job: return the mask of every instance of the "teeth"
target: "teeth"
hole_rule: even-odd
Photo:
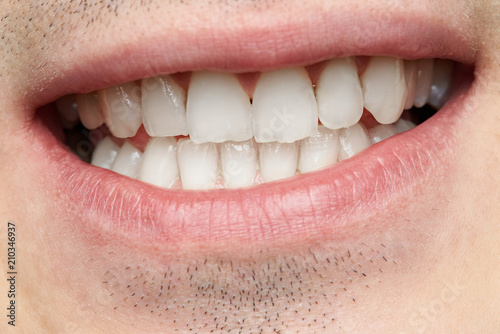
[[[412,108],[414,103],[416,91],[416,87],[418,75],[418,62],[416,61],[404,60],[405,75],[406,83],[408,92],[406,102],[404,108],[406,111]]]
[[[366,129],[364,125],[359,123],[351,127],[345,128],[340,130],[340,142],[341,148],[340,153],[339,160],[344,160],[349,158],[371,146],[371,142],[368,134]]]
[[[98,143],[93,152],[91,164],[98,167],[109,169],[111,168],[120,148],[114,143],[110,137],[106,137]]]
[[[257,146],[253,140],[242,142],[228,142],[221,144],[221,166],[223,178],[225,182],[226,187],[230,188],[234,188],[251,186],[254,182],[258,164],[258,157]]]
[[[423,107],[426,103],[428,99],[431,90],[433,74],[434,60],[432,59],[423,59],[418,61],[418,76],[416,88],[414,106],[418,108]]]
[[[146,132],[152,137],[165,137],[183,135],[188,135],[185,106],[186,100],[186,92],[169,76],[160,76],[152,78],[143,79],[141,84],[142,94],[142,119]]]
[[[332,165],[337,162],[339,151],[339,130],[331,130],[320,125],[316,134],[310,137],[303,139],[300,144],[300,153],[298,169],[301,173],[305,173],[313,171]]]
[[[78,106],[78,111],[80,119],[82,125],[88,129],[92,130],[97,128],[103,124],[103,120],[100,111],[98,97],[96,92],[85,94],[76,94],[76,102]]]
[[[380,142],[398,133],[396,129],[393,125],[387,125],[381,124],[369,129],[368,131],[371,142],[373,144]]]
[[[215,143],[196,144],[189,139],[181,139],[178,143],[178,160],[183,189],[209,189],[214,187],[218,171],[218,156],[217,147]]]
[[[403,119],[399,119],[395,124],[394,122],[394,126],[398,134],[399,133],[405,132],[409,130],[410,130],[416,126],[413,122]]]
[[[401,115],[403,111],[408,93],[405,80],[403,59],[388,57],[372,57],[368,66],[361,78],[363,88],[364,100],[364,106],[374,117],[380,124],[388,124],[396,122]]]
[[[142,158],[142,154],[140,150],[135,147],[130,143],[127,140],[120,149],[112,166],[112,170],[120,174],[133,178],[137,178],[138,176]]]
[[[74,95],[68,95],[59,99],[55,102],[57,110],[60,116],[63,127],[67,129],[72,129],[78,122],[79,117],[78,114],[78,107],[76,103]]]
[[[140,100],[141,102],[140,89],[134,82],[125,84],[116,86],[105,89],[98,92],[100,105],[102,111],[104,116],[105,122],[113,135],[118,138],[126,138],[134,136],[142,123],[141,109]]]
[[[194,143],[200,143],[211,142],[220,143],[226,141],[244,141],[252,138],[251,106],[249,97],[245,92],[234,74],[211,72],[193,72],[188,93],[187,110],[187,121],[190,137]]]
[[[316,93],[320,120],[323,125],[331,129],[338,129],[351,126],[357,123],[360,119],[363,113],[363,97],[355,61],[351,58],[338,58],[330,61],[318,80]]]
[[[431,89],[431,92],[429,96],[428,103],[434,107],[438,109],[443,106],[448,94],[451,83],[453,71],[453,62],[448,60],[436,59],[434,66],[434,71]]]
[[[291,68],[262,73],[254,89],[253,104],[235,74],[206,71],[192,73],[188,93],[170,75],[164,75],[142,80],[140,84],[133,82],[90,93],[64,97],[55,102],[65,127],[79,120],[88,129],[96,129],[105,123],[115,138],[127,138],[137,136],[136,141],[145,136],[144,131],[137,133],[142,124],[150,139],[143,153],[128,140],[120,147],[108,136],[95,147],[91,164],[164,188],[176,188],[179,184],[185,189],[240,188],[291,177],[297,174],[315,171],[349,158],[369,147],[399,133],[412,129],[416,124],[401,118],[403,110],[430,104],[438,108],[443,105],[450,89],[454,64],[450,61],[429,59],[412,61],[380,56],[371,58],[363,74],[359,78],[356,60],[352,57],[330,60],[317,80],[316,96],[306,68]],[[360,122],[365,108],[373,115]],[[176,141],[176,136],[191,136]],[[318,115],[322,124],[318,126]],[[371,127],[368,131],[364,123]]]
[[[275,142],[273,143],[263,143],[259,145],[260,164],[263,180],[266,182],[277,180],[294,176],[296,173],[298,162],[298,155],[299,147],[298,142],[288,143],[279,143]]]
[[[255,88],[253,96],[253,127],[255,139],[259,143],[277,142],[284,143],[291,143],[314,134],[317,129],[318,123],[318,114],[316,101],[312,85],[307,72],[304,68],[291,68],[271,72],[263,73],[260,78]]]
[[[179,171],[177,161],[177,143],[174,137],[170,137],[168,138],[154,138],[149,141],[144,153],[139,173],[139,180],[162,187],[170,188],[179,177]]]

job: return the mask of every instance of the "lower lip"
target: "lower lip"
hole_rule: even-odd
[[[373,146],[352,158],[338,163],[324,170],[302,175],[295,178],[261,185],[249,189],[200,191],[164,190],[84,163],[71,153],[39,121],[32,125],[37,144],[45,155],[38,157],[60,193],[64,195],[65,210],[78,217],[82,228],[97,235],[144,241],[160,245],[173,245],[190,243],[214,245],[228,242],[263,243],[292,242],[309,238],[322,238],[339,239],[364,233],[361,225],[356,222],[382,210],[387,202],[400,200],[427,176],[427,181],[439,169],[451,164],[450,155],[454,155],[457,130],[465,112],[463,105],[468,93],[463,93],[467,87],[462,87],[452,100],[439,112],[427,121],[408,132],[400,134]],[[388,218],[384,224],[392,224]]]

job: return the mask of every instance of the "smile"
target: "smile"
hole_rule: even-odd
[[[365,221],[391,203],[397,203],[427,182],[439,181],[455,153],[456,128],[465,118],[465,102],[471,93],[474,49],[456,28],[444,28],[430,17],[418,18],[411,14],[404,28],[397,20],[380,21],[371,39],[359,39],[355,30],[330,31],[329,39],[315,36],[306,50],[279,41],[281,31],[269,27],[266,41],[276,41],[276,45],[265,44],[260,35],[245,31],[224,31],[225,39],[213,39],[213,51],[191,53],[189,47],[199,45],[199,35],[178,35],[165,45],[166,34],[151,36],[134,45],[112,46],[98,58],[76,61],[60,66],[60,75],[27,94],[34,111],[29,134],[36,134],[34,144],[43,154],[43,169],[51,173],[55,188],[71,200],[64,205],[81,219],[81,227],[98,237],[104,234],[149,241],[159,245],[199,244],[292,242],[306,235],[313,240],[333,240],[359,234]],[[183,58],[174,53],[168,59],[157,49],[173,50],[182,37],[189,42],[182,50],[193,56]],[[272,57],[265,56],[257,49],[247,49],[240,41],[266,46]],[[306,34],[314,28],[303,21],[291,30]],[[335,12],[339,22],[331,23],[325,18],[324,27],[339,26],[344,18]],[[361,11],[358,26],[367,28]],[[399,34],[382,34],[397,28]],[[86,162],[69,152],[68,146]],[[57,109],[47,105],[55,100]],[[60,123],[69,128],[63,133]]]
[[[422,108],[427,102],[437,108],[445,104],[453,80],[453,62],[429,59],[417,61],[407,61],[389,57],[349,58],[336,59],[306,68],[302,67],[283,69],[265,73],[236,75],[228,73],[206,71],[190,73],[174,76],[165,75],[107,88],[97,92],[64,97],[55,102],[62,121],[69,129],[80,119],[87,130],[94,130],[106,123],[106,128],[97,130],[100,134],[112,133],[98,143],[92,158],[92,164],[160,187],[190,189],[239,188],[291,177],[324,168],[351,157],[374,144],[413,128],[415,124],[409,120],[427,117],[428,110],[407,112],[408,121],[401,117],[405,109]],[[188,82],[188,88],[183,88],[179,83]],[[81,147],[73,147],[77,153]]]

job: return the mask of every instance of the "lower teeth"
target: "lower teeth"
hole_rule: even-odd
[[[339,161],[347,159],[369,147],[396,134],[411,129],[416,125],[410,121],[401,119],[393,125],[378,125],[367,130],[363,124],[359,123],[349,128],[338,130],[331,130],[320,125],[316,135],[293,143],[266,143],[258,144],[254,141],[196,144],[186,137],[177,141],[174,137],[152,138],[147,145],[143,153],[127,140],[119,147],[111,136],[107,136],[97,144],[92,156],[92,165],[110,170],[163,188],[203,189],[226,188],[240,188],[291,177],[301,173],[313,172],[330,166]]]

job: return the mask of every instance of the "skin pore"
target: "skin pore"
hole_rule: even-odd
[[[3,130],[0,136],[0,206],[2,249],[6,249],[7,221],[17,222],[18,296],[18,323],[15,329],[1,321],[1,332],[95,333],[446,333],[495,332],[500,326],[497,311],[500,306],[500,224],[499,188],[500,138],[498,107],[500,102],[499,9],[495,1],[320,1],[159,1],[3,1],[0,5],[0,125]],[[163,241],[138,229],[134,238],[129,233],[110,227],[115,219],[105,214],[106,210],[87,211],[87,204],[98,199],[73,177],[84,164],[70,155],[55,162],[42,158],[55,154],[60,127],[53,124],[54,115],[39,117],[35,110],[66,94],[89,91],[162,73],[209,69],[247,72],[313,63],[343,55],[342,50],[325,47],[305,28],[317,25],[318,13],[334,11],[373,18],[377,25],[384,20],[405,25],[405,17],[419,15],[427,19],[442,20],[464,34],[458,36],[471,51],[451,52],[453,42],[439,50],[441,56],[453,55],[474,66],[474,82],[455,99],[462,117],[449,117],[457,132],[443,139],[442,149],[426,165],[418,150],[418,139],[426,135],[424,130],[408,136],[409,150],[415,150],[415,172],[407,177],[411,187],[403,185],[373,195],[381,201],[351,204],[352,212],[329,215],[339,228],[326,234],[306,233],[284,238],[245,239],[236,237],[202,243],[192,239]],[[154,201],[154,195],[138,190],[145,185],[117,176],[110,181],[108,202],[126,222],[128,211],[111,196],[126,188]],[[393,56],[410,55],[412,47],[388,42],[372,47],[373,54],[384,54],[384,49],[395,49]],[[292,195],[252,207],[256,210],[271,211],[279,202],[296,200]],[[85,182],[96,187],[107,180],[97,173]],[[281,39],[290,41],[283,49],[297,51],[280,53],[272,47]],[[220,216],[232,214],[221,210],[206,216],[206,220],[222,221]],[[304,212],[304,222],[311,222],[316,212]],[[9,290],[5,278],[0,283],[1,294]],[[1,255],[2,272],[8,272],[5,255]],[[42,140],[38,135],[47,128],[54,130]],[[254,59],[260,66],[244,63],[246,58]],[[208,48],[214,52],[199,57],[200,51]],[[179,212],[189,225],[189,212]],[[362,33],[369,45],[370,31]],[[144,41],[153,46],[142,52]],[[317,29],[322,32],[332,28],[321,25]],[[216,47],[228,44],[222,53]],[[312,57],[308,49],[319,50]],[[339,39],[347,46],[351,41]]]

